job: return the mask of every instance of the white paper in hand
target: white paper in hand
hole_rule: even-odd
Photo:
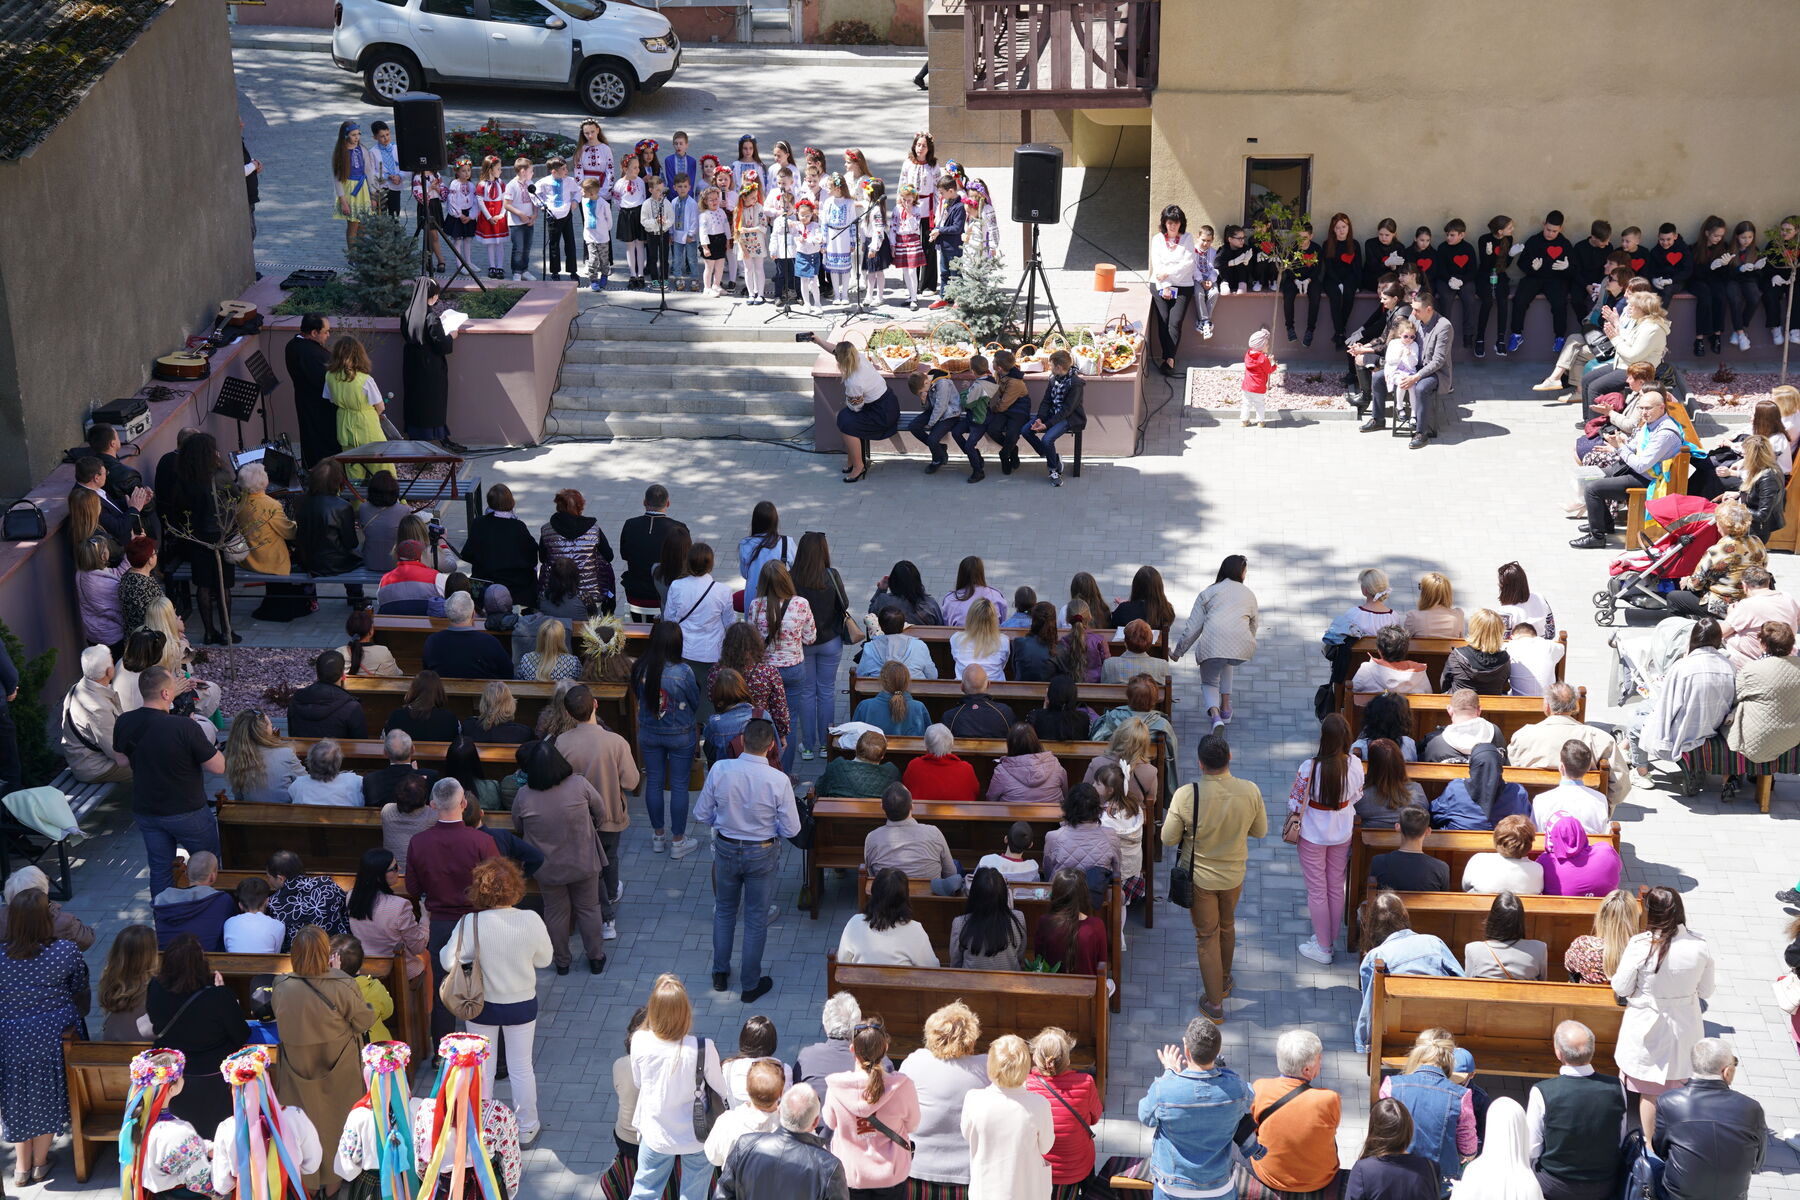
[[[440,319],[446,334],[453,336],[472,319],[468,315],[460,310],[448,309],[442,314]]]
[[[1671,278],[1664,277],[1660,277],[1652,280],[1652,284],[1658,288],[1667,288],[1672,282]]]

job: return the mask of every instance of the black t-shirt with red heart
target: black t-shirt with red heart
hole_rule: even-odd
[[[1430,271],[1434,289],[1441,293],[1447,288],[1448,281],[1453,278],[1462,280],[1466,288],[1477,278],[1479,268],[1477,247],[1466,239],[1455,244],[1445,241],[1437,246],[1431,256],[1433,262]]]
[[[1527,277],[1548,280],[1573,281],[1573,266],[1556,268],[1557,261],[1568,259],[1572,261],[1572,245],[1566,237],[1560,234],[1554,239],[1546,239],[1540,231],[1527,238],[1523,250],[1517,257],[1520,268]]]

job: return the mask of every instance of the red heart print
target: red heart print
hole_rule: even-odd
[[[1546,254],[1553,260],[1560,258],[1563,251],[1562,247],[1554,245],[1546,246]]]
[[[1672,266],[1679,264],[1684,256],[1684,252],[1676,251],[1668,251],[1666,254],[1667,261]]]
[[[1343,263],[1347,265],[1353,263],[1355,257],[1354,252],[1345,252],[1340,254],[1340,258]]]
[[[1452,261],[1459,269],[1465,267],[1469,261],[1468,255],[1457,255],[1452,257]]]
[[[1416,260],[1418,268],[1422,271],[1428,271],[1432,268],[1434,260],[1428,257],[1422,257]]]
[[[1641,272],[1646,261],[1644,258],[1638,257],[1629,259],[1630,266],[1634,274]]]

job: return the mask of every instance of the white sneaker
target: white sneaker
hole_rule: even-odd
[[[615,892],[611,899],[611,903],[615,905],[621,902],[625,894],[626,886],[622,878]]]
[[[1208,322],[1201,330],[1203,339],[1209,339],[1213,338],[1215,332],[1212,323]]]
[[[1783,331],[1779,329],[1772,329],[1770,333],[1772,345],[1780,346],[1786,343],[1787,339]]]
[[[1800,345],[1800,328],[1797,328],[1789,330],[1787,340],[1789,344],[1793,344]]]
[[[607,921],[603,923],[603,940],[616,940],[618,936],[616,928],[616,923],[612,921]]]
[[[511,275],[511,281],[522,281],[522,274],[518,272],[513,272]]]
[[[534,281],[537,277],[528,271],[521,273],[520,278],[525,281]]]
[[[653,853],[662,853],[668,850],[668,839],[665,834],[653,833],[651,849]]]
[[[670,850],[670,858],[678,860],[692,854],[698,847],[698,841],[691,837],[682,837],[674,840]]]
[[[1302,956],[1323,965],[1330,965],[1333,960],[1332,952],[1319,946],[1315,937],[1311,937],[1298,946],[1298,953]]]

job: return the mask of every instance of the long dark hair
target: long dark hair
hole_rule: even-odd
[[[1384,810],[1397,812],[1412,802],[1403,755],[1398,744],[1390,738],[1378,738],[1368,742],[1366,752],[1365,794],[1376,799]]]
[[[1052,881],[1048,912],[1039,921],[1039,943],[1045,947],[1060,946],[1061,952],[1056,958],[1066,963],[1073,949],[1081,922],[1091,914],[1091,902],[1086,879],[1082,872],[1071,866],[1057,871]]]
[[[372,631],[374,626],[374,610],[371,606],[354,610],[346,617],[345,626],[348,641],[349,655],[346,674],[360,674],[364,650],[363,641]]]
[[[720,652],[718,667],[734,669],[742,675],[747,686],[749,675],[764,659],[764,642],[755,629],[746,622],[733,622],[727,628]]]
[[[1348,724],[1339,713],[1330,713],[1320,722],[1320,739],[1314,759],[1314,770],[1307,804],[1313,808],[1331,811],[1339,810],[1345,805],[1350,739]]]
[[[534,791],[543,792],[555,788],[572,776],[573,770],[570,764],[550,740],[541,740],[534,743],[521,755],[526,776],[526,786]]]
[[[796,590],[805,589],[819,590],[830,587],[830,554],[826,534],[816,531],[807,531],[800,537],[790,573]]]
[[[444,761],[444,774],[457,780],[469,794],[472,800],[477,783],[482,777],[480,750],[476,742],[465,736],[458,736],[447,749]]]
[[[921,575],[916,565],[909,560],[900,560],[894,564],[889,573],[887,590],[890,595],[906,601],[915,606],[923,602],[926,597]]]
[[[895,868],[884,868],[875,874],[865,910],[865,918],[869,928],[876,932],[883,932],[912,920],[907,875]]]
[[[657,620],[653,625],[647,648],[633,665],[631,681],[640,705],[653,715],[662,715],[662,681],[665,668],[680,662],[683,651],[682,631],[678,623],[666,620]]]
[[[1399,1155],[1407,1152],[1413,1137],[1413,1122],[1409,1112],[1400,1101],[1390,1097],[1377,1099],[1370,1107],[1366,1137],[1359,1158],[1384,1157]]]
[[[448,708],[447,693],[437,672],[423,668],[414,678],[405,697],[404,706],[418,719],[428,718],[435,709]]]
[[[1173,606],[1166,596],[1163,580],[1158,570],[1152,566],[1146,565],[1139,568],[1133,578],[1128,601],[1143,606],[1143,619],[1155,630],[1161,631],[1168,628],[1173,622],[1175,614]]]
[[[657,568],[660,573],[662,583],[666,587],[687,574],[687,558],[692,542],[691,533],[683,527],[677,527],[669,532],[665,537],[660,550]]]
[[[544,593],[546,600],[553,604],[559,603],[566,599],[580,594],[580,570],[573,558],[564,557],[555,559],[549,566]]]
[[[1247,560],[1245,556],[1240,554],[1233,554],[1227,556],[1222,560],[1214,582],[1221,582],[1228,579],[1242,583],[1247,567]]]
[[[1057,641],[1058,626],[1056,605],[1047,601],[1039,601],[1030,610],[1030,626],[1028,636],[1039,641],[1048,649],[1054,649]]]
[[[394,894],[387,880],[387,872],[396,860],[396,856],[384,847],[372,847],[362,855],[347,905],[348,916],[354,920],[369,920],[373,918],[377,896]]]
[[[1324,249],[1327,257],[1334,257],[1340,253],[1340,245],[1347,245],[1353,248],[1357,246],[1353,223],[1347,213],[1337,212],[1332,215],[1326,226],[1327,236]],[[1346,226],[1346,236],[1343,243],[1339,243],[1335,228],[1340,221]]]
[[[201,432],[190,435],[178,448],[175,466],[175,477],[183,487],[203,491],[211,488],[221,464],[217,443],[211,434]]]
[[[1095,628],[1111,629],[1110,609],[1107,605],[1095,579],[1089,572],[1075,572],[1070,581],[1070,601],[1077,599],[1085,601],[1089,605],[1091,625]]]
[[[1525,918],[1524,907],[1516,895],[1509,891],[1503,891],[1495,896],[1485,920],[1484,937],[1490,941],[1513,943],[1525,937]]]
[[[781,537],[779,527],[780,520],[777,507],[772,501],[764,500],[758,502],[753,508],[750,526],[750,536],[759,538],[758,550],[774,549]]]
[[[956,599],[966,601],[974,595],[977,588],[986,587],[985,564],[979,556],[970,555],[963,558],[958,565],[954,594]]]
[[[1680,894],[1664,885],[1649,889],[1644,898],[1644,931],[1651,934],[1654,951],[1652,972],[1660,970],[1666,958],[1670,944],[1685,922],[1685,910]]]
[[[1077,597],[1070,600],[1068,613],[1069,629],[1062,643],[1070,669],[1078,679],[1087,673],[1090,648],[1088,643],[1089,625],[1095,618],[1087,601]]]
[[[1368,743],[1383,739],[1391,740],[1397,747],[1404,747],[1403,739],[1411,737],[1411,721],[1410,710],[1403,695],[1398,693],[1383,693],[1372,698],[1364,711],[1361,733]]]
[[[1014,940],[1023,941],[1022,918],[1010,907],[1008,885],[999,871],[992,867],[981,867],[975,872],[971,881],[958,945],[966,955],[987,956],[1002,953]]]

